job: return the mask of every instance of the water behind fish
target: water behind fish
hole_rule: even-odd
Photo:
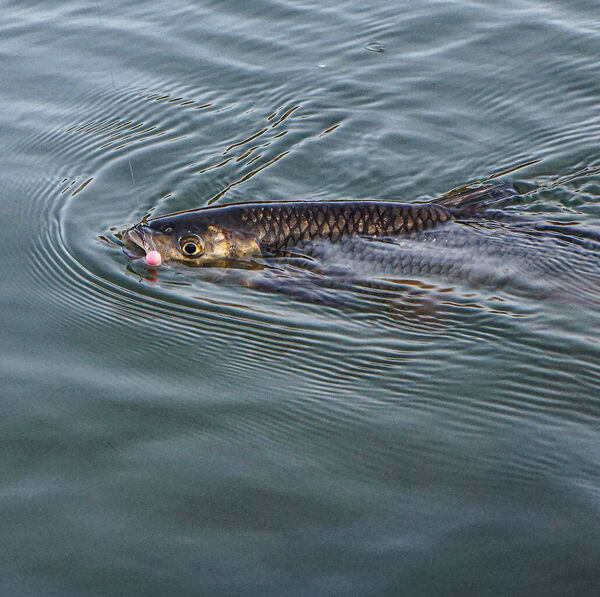
[[[600,25],[593,3],[411,3],[213,2],[175,2],[164,8],[142,2],[88,4],[72,0],[56,4],[4,2],[0,41],[3,84],[0,93],[2,243],[0,247],[2,402],[2,593],[23,595],[188,594],[591,594],[598,593],[600,482],[598,305],[572,296],[594,292],[595,261],[554,240],[522,269],[509,262],[509,283],[476,284],[466,280],[395,280],[401,292],[342,290],[344,301],[315,300],[174,270],[157,278],[126,269],[128,261],[110,242],[112,234],[146,216],[242,201],[389,199],[424,202],[456,186],[493,177],[516,181],[523,190],[522,213],[561,225],[600,227],[597,97]],[[544,299],[515,291],[513,281],[560,285]]]

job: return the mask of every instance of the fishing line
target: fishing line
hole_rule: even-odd
[[[112,67],[111,63],[109,62],[110,73],[113,90],[116,97],[116,87]],[[134,175],[131,161],[130,156],[127,156],[130,171],[133,185],[135,185]],[[106,28],[104,26],[99,4],[97,4],[97,9],[99,20],[101,26],[106,32]]]

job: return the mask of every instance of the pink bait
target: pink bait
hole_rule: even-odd
[[[151,250],[146,254],[145,259],[146,263],[151,266],[158,266],[161,264],[162,260],[161,254],[157,251],[155,250]]]

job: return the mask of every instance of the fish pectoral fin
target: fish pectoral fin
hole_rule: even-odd
[[[267,257],[278,260],[299,260],[309,262],[313,262],[316,260],[314,258],[300,251],[289,251],[279,251],[265,255]]]

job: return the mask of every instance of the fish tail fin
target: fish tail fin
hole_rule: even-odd
[[[458,214],[471,214],[489,208],[500,208],[520,194],[518,189],[513,183],[496,183],[494,184],[486,184],[461,187],[453,190],[431,202],[443,206]]]

